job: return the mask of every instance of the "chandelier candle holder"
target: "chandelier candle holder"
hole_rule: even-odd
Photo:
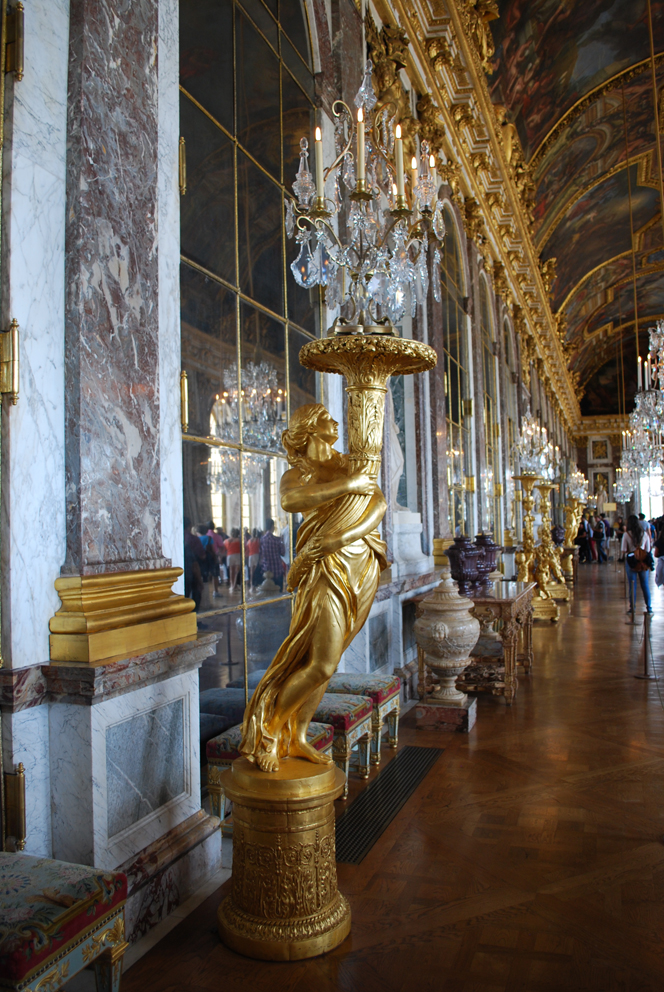
[[[403,138],[396,105],[388,102],[378,105],[372,82],[372,62],[367,61],[362,85],[355,98],[356,113],[343,101],[334,102],[336,159],[324,169],[321,128],[315,131],[315,181],[309,167],[309,142],[305,136],[300,141],[300,163],[293,189],[298,203],[286,197],[286,232],[299,246],[299,254],[290,266],[297,284],[306,289],[324,285],[328,309],[342,308],[347,315],[337,317],[328,334],[364,333],[394,335],[394,327],[408,312],[415,313],[417,303],[424,304],[428,291],[430,266],[433,270],[433,294],[440,301],[440,252],[445,232],[443,214],[437,195],[439,182],[434,158],[426,141],[420,142],[421,162],[413,157],[410,177],[405,176]],[[347,237],[341,233],[346,216]],[[331,223],[336,216],[338,232]]]
[[[535,577],[538,587],[534,600],[534,618],[556,621],[560,615],[554,617],[549,601],[569,601],[570,595],[561,566],[562,548],[555,545],[552,535],[551,502],[551,494],[557,487],[554,483],[546,481],[537,483],[537,488],[540,493],[541,524],[539,530],[540,542],[536,549],[537,562]],[[538,600],[542,602],[542,606],[538,606]]]

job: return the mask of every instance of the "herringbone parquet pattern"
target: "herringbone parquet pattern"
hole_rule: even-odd
[[[124,976],[123,992],[337,992],[582,992],[660,992],[664,985],[664,713],[656,684],[636,680],[640,631],[625,626],[621,575],[610,566],[583,566],[576,598],[559,626],[535,625],[535,668],[530,681],[521,678],[517,703],[510,709],[491,699],[480,699],[477,727],[470,735],[446,735],[445,753],[360,866],[339,865],[339,884],[353,906],[352,936],[333,954],[309,962],[275,965],[245,960],[222,947],[217,936],[215,911],[224,890],[217,892]],[[440,736],[417,732],[408,714],[402,722],[400,742],[440,746]],[[664,619],[654,618],[654,658],[664,658]],[[664,606],[657,593],[656,612]]]

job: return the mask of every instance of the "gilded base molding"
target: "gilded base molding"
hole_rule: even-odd
[[[533,602],[533,620],[544,620],[553,622],[557,622],[560,618],[560,611],[554,599],[550,598],[543,598],[536,593]]]
[[[560,602],[568,602],[571,598],[570,590],[567,585],[554,581],[547,584],[547,590],[553,599]]]
[[[52,662],[79,663],[99,665],[196,639],[197,626],[193,601],[172,591],[172,585],[183,572],[179,567],[84,576],[66,576],[58,578],[54,584],[63,605],[50,622],[50,658]]]
[[[338,946],[350,932],[351,916],[347,900],[337,891],[334,801],[344,789],[344,774],[334,765],[319,765],[297,758],[284,759],[276,773],[267,775],[246,759],[240,758],[222,775],[224,792],[233,802],[233,855],[232,892],[218,907],[219,934],[227,946],[248,957],[265,960],[298,960],[323,954]]]

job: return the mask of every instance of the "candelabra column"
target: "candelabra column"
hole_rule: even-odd
[[[523,511],[522,524],[522,550],[516,554],[516,561],[518,569],[517,580],[521,582],[535,581],[535,554],[534,521],[533,509],[534,505],[533,488],[540,478],[536,475],[524,474],[518,476],[514,476],[514,480],[521,482],[523,495],[522,500]]]
[[[574,583],[574,561],[578,553],[575,541],[580,519],[581,501],[570,495],[565,506],[565,535],[561,566],[568,589],[572,590]]]
[[[541,496],[541,512],[542,520],[539,531],[540,542],[536,550],[536,564],[534,577],[538,587],[533,603],[533,610],[534,619],[542,619],[557,622],[560,617],[559,609],[551,593],[551,573],[553,569],[556,577],[560,574],[560,581],[563,582],[559,559],[551,535],[550,494],[554,487],[552,483],[540,481],[536,484]]]

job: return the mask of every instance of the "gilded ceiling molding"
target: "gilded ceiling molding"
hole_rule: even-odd
[[[649,57],[618,73],[596,87],[577,101],[556,123],[549,131],[533,154],[530,160],[530,167],[533,174],[537,171],[550,146],[564,129],[580,114],[606,93],[622,83],[627,82],[639,75],[651,65]],[[664,62],[664,53],[658,53],[655,57],[656,65]]]
[[[629,416],[625,414],[623,415],[605,415],[589,416],[583,417],[576,431],[576,437],[586,438],[592,435],[621,435],[622,431],[627,430],[629,426]]]
[[[435,111],[427,107],[428,120],[444,125],[446,137],[442,148],[438,147],[441,178],[450,183],[456,201],[476,201],[464,209],[471,226],[469,233],[488,266],[499,261],[514,303],[521,306],[530,333],[527,351],[542,358],[568,434],[573,434],[580,411],[539,266],[539,259],[530,232],[534,187],[518,141],[510,128],[504,127],[491,101],[485,76],[486,49],[482,38],[495,5],[471,0],[451,0],[446,7],[441,0],[390,0],[376,0],[375,7],[382,21],[400,24],[412,47],[406,70],[417,92],[429,94]]]

